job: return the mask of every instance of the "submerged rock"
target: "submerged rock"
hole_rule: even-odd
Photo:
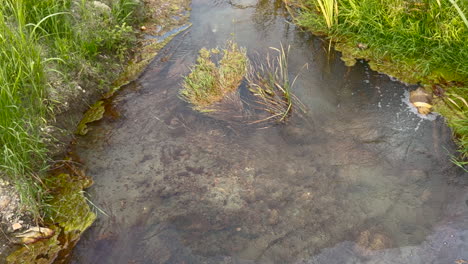
[[[373,250],[374,251],[389,248],[392,246],[392,242],[390,238],[385,235],[381,233],[376,232],[374,233],[369,230],[365,230],[359,234],[359,236],[356,242],[357,244],[355,249],[363,255],[371,255]]]

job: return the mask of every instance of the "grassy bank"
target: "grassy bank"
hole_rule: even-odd
[[[366,59],[374,70],[389,74],[409,83],[419,83],[438,96],[436,110],[444,114],[449,124],[453,129],[460,147],[461,156],[458,160],[458,165],[467,165],[468,151],[468,38],[468,2],[451,0],[391,0],[387,1],[375,0],[285,0],[297,24],[318,35],[324,35],[333,41],[335,48],[341,52],[347,65],[353,65],[357,59]]]
[[[47,193],[43,180],[49,164],[49,151],[54,145],[54,118],[56,114],[67,111],[73,101],[86,95],[86,88],[102,89],[114,79],[118,73],[120,65],[125,59],[135,41],[135,34],[132,25],[138,22],[133,14],[141,5],[131,0],[111,0],[102,2],[82,0],[4,0],[0,6],[0,147],[1,154],[0,163],[0,176],[17,186],[23,204],[38,217],[41,211],[42,202]]]

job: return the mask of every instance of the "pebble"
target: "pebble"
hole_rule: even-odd
[[[279,221],[279,214],[278,210],[274,209],[272,210],[270,210],[270,214],[268,220],[268,224],[272,225],[276,225]]]
[[[22,225],[19,223],[15,223],[11,225],[13,226],[12,227],[13,231],[14,231],[18,230],[22,228]]]
[[[1,197],[0,200],[0,210],[2,210],[8,206],[10,204],[11,200],[7,197]]]

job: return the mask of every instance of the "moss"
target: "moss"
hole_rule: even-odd
[[[101,119],[102,118],[105,111],[104,102],[102,101],[98,101],[92,106],[87,110],[79,124],[78,124],[76,133],[80,135],[85,135],[88,131],[88,129],[87,124]]]
[[[47,183],[50,190],[53,194],[52,198],[49,203],[51,209],[45,222],[50,224],[50,228],[55,231],[55,235],[47,240],[43,240],[21,248],[10,255],[7,259],[7,263],[12,264],[19,264],[36,263],[47,264],[52,263],[58,259],[66,259],[70,251],[78,241],[82,233],[94,222],[96,215],[90,209],[83,194],[83,189],[88,187],[93,183],[87,176],[82,176],[78,178],[72,177],[68,174],[64,173],[49,179]]]

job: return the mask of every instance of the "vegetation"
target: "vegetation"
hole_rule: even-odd
[[[193,105],[193,109],[203,112],[208,112],[213,111],[212,105],[224,99],[228,94],[236,91],[245,75],[248,62],[245,49],[238,47],[236,43],[229,41],[225,49],[219,50],[218,48],[209,50],[202,48],[197,59],[197,63],[192,69],[191,73],[184,78],[183,88],[180,92],[181,98]],[[222,54],[222,57],[217,64],[215,56]]]
[[[16,185],[24,205],[38,216],[40,211],[45,192],[44,173],[47,169],[48,161],[48,149],[53,141],[50,135],[52,122],[56,113],[66,110],[68,106],[67,98],[75,98],[86,90],[80,87],[86,85],[105,86],[117,75],[110,69],[117,69],[117,64],[124,60],[135,40],[133,29],[129,25],[136,22],[131,15],[139,5],[132,0],[117,0],[107,1],[107,5],[98,1],[76,0],[3,0],[0,6],[0,147],[1,154],[0,163],[0,175]],[[84,84],[74,80],[87,80]]]
[[[356,59],[367,59],[373,69],[389,74],[409,83],[420,83],[428,89],[433,89],[436,95],[443,96],[442,102],[449,102],[449,106],[436,105],[436,110],[445,113],[449,124],[458,137],[463,155],[467,157],[467,138],[466,105],[462,106],[468,97],[468,44],[468,23],[466,17],[468,13],[468,1],[444,0],[427,1],[421,0],[391,0],[387,1],[373,0],[337,0],[337,8],[332,12],[324,6],[333,6],[334,0],[285,0],[297,24],[317,34],[327,35],[335,41],[335,48],[342,52],[342,59],[349,65],[353,65]],[[439,92],[441,86],[447,93]]]
[[[443,96],[440,97],[438,105],[438,110],[441,114],[445,116],[449,116],[448,124],[455,132],[457,136],[456,140],[459,146],[459,150],[462,156],[458,159],[454,157],[453,162],[457,165],[467,170],[468,162],[468,92],[468,87],[450,87],[450,92],[448,92]]]
[[[289,45],[286,51],[282,45],[280,49],[270,48],[279,53],[276,58],[271,58],[268,53],[265,63],[260,63],[256,65],[250,65],[247,77],[249,88],[256,98],[256,103],[260,105],[260,109],[265,111],[270,114],[267,118],[255,121],[254,123],[267,122],[273,121],[278,122],[284,122],[290,116],[293,109],[293,105],[301,105],[298,99],[292,94],[291,90],[298,76],[298,74],[291,83],[289,77],[288,63]]]

